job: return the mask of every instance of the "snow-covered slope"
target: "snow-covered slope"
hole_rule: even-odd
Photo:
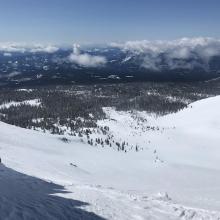
[[[53,183],[49,183],[33,177],[30,177],[12,170],[1,165],[0,168],[0,220],[27,220],[31,219],[36,220],[46,219],[50,220],[59,219],[79,219],[100,220],[104,220],[99,216],[79,208],[89,205],[77,200],[69,200],[59,196],[54,195],[60,192],[65,193],[63,187]]]
[[[108,119],[99,122],[100,125],[110,126],[110,131],[114,136],[116,140],[127,140],[129,144],[141,146],[141,151],[118,152],[108,147],[100,148],[91,146],[80,141],[79,137],[67,137],[71,141],[65,144],[59,136],[47,134],[19,128],[2,123],[0,123],[0,156],[6,166],[22,173],[62,185],[72,193],[66,194],[59,192],[58,196],[82,201],[91,204],[82,208],[108,219],[220,219],[220,171],[219,163],[220,159],[220,137],[219,133],[220,127],[220,97],[214,97],[194,103],[187,108],[177,113],[158,118],[143,112],[118,112],[111,108],[105,109]],[[148,130],[149,126],[157,128]]]

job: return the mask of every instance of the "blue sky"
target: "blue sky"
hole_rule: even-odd
[[[169,40],[184,37],[197,37],[199,36],[220,38],[220,0],[0,0],[0,41],[32,42],[51,43],[60,44],[64,43],[68,44],[73,42],[82,43],[103,43],[115,41],[140,40],[147,39],[152,40],[156,39]]]

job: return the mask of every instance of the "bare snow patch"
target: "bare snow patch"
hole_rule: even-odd
[[[17,102],[13,101],[6,103],[2,103],[4,104],[0,105],[0,109],[7,108],[9,108],[13,106],[16,107],[16,106],[25,105],[36,106],[40,106],[41,104],[40,100],[38,99],[34,99],[32,100],[28,100],[20,102]]]

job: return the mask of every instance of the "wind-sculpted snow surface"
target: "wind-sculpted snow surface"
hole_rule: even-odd
[[[220,126],[220,96],[194,102],[183,110],[177,113],[160,117],[156,117],[145,112],[120,112],[110,108],[105,108],[107,119],[99,121],[99,125],[105,125],[109,127],[109,134],[113,135],[116,143],[126,139],[130,146],[139,146],[138,151],[134,148],[126,152],[117,151],[108,146],[102,148],[88,145],[78,137],[66,136],[67,142],[62,141],[60,136],[23,129],[2,123],[0,123],[0,156],[5,165],[19,172],[61,185],[70,193],[63,192],[62,188],[42,182],[38,184],[43,187],[45,183],[47,195],[51,194],[56,195],[51,205],[59,212],[65,217],[79,209],[85,211],[85,220],[90,212],[107,219],[121,219],[125,220],[136,219],[220,219],[220,171],[219,167],[220,155],[220,138],[219,134]],[[2,167],[1,178],[6,180],[0,184],[0,199],[8,198],[6,202],[0,204],[1,209],[7,204],[12,207],[14,201],[28,201],[20,204],[25,207],[30,207],[34,206],[45,210],[36,192],[38,189],[40,194],[46,194],[38,188],[37,184],[32,187],[28,185],[34,178],[19,175],[15,172]],[[10,190],[20,177],[24,185],[18,185],[21,190]],[[69,199],[72,204],[72,209],[65,211],[65,206],[69,207],[69,203],[64,198]],[[36,203],[28,203],[33,188],[32,198],[36,198]],[[42,196],[47,201],[54,197]],[[30,194],[26,195],[26,187],[28,187]],[[13,193],[15,195],[14,200],[9,198]],[[58,191],[53,189],[58,187]]]
[[[89,204],[79,201],[71,199],[66,199],[54,194],[61,193],[68,193],[63,187],[53,183],[49,183],[42,180],[19,173],[0,165],[0,219],[3,220],[9,219],[12,220],[19,220],[28,219],[39,220],[43,219],[52,220],[77,220],[81,219],[98,220],[104,220],[104,219],[92,213],[86,211],[80,208],[81,207],[89,205]]]
[[[141,196],[135,195],[135,194],[122,192],[111,189],[102,188],[101,186],[97,187],[77,185],[67,187],[73,192],[66,191],[64,187],[22,174],[0,165],[0,204],[0,219],[3,220],[7,219],[14,220],[32,219],[35,220],[45,219],[62,220],[68,219],[75,220],[103,220],[105,219],[93,213],[94,211],[110,219],[174,219],[194,219],[198,220],[205,219],[218,219],[219,214],[216,212],[209,212],[205,210],[199,210],[174,204],[167,194],[159,194],[153,197]],[[73,197],[91,201],[92,205],[73,199]]]

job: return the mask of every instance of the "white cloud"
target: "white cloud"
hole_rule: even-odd
[[[0,43],[0,51],[11,53],[14,52],[24,52],[26,51],[25,44],[15,43],[5,42],[7,43]]]
[[[8,53],[18,52],[22,53],[26,52],[30,52],[34,53],[39,52],[53,53],[57,51],[59,48],[55,46],[50,45],[34,44],[30,45],[23,43],[13,43],[7,42],[5,43],[0,43],[0,51],[4,52],[5,54]]]
[[[107,61],[105,57],[101,56],[99,56],[91,55],[87,53],[81,54],[79,47],[79,45],[75,45],[74,43],[73,52],[69,57],[69,61],[77,64],[84,67],[96,67],[105,65]]]
[[[191,57],[192,56],[191,54],[191,50],[187,47],[180,47],[178,48],[172,49],[168,54],[170,58],[179,59],[187,59]]]
[[[59,48],[51,45],[43,46],[45,45],[34,45],[36,46],[32,48],[31,47],[30,52],[36,53],[34,52],[40,52],[53,53],[59,50]]]
[[[199,37],[201,38],[183,38],[178,40],[168,41],[149,41],[145,40],[141,41],[130,41],[120,44],[114,43],[110,45],[112,46],[120,48],[125,52],[131,53],[137,55],[143,56],[143,62],[141,66],[147,69],[160,70],[162,65],[161,54],[165,59],[165,63],[170,69],[179,68],[185,68],[190,69],[194,67],[200,67],[208,69],[208,63],[210,59],[214,56],[220,55],[220,40],[211,38],[205,38]],[[190,60],[190,62],[186,62],[183,60]]]

